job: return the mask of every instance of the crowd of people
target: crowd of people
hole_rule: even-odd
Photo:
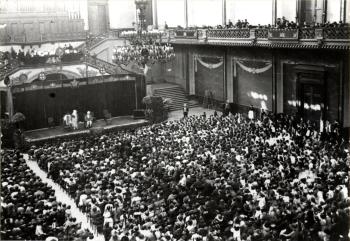
[[[73,61],[78,61],[83,55],[82,51],[74,49],[70,44],[68,46],[67,44],[59,50],[63,53],[58,53],[57,50],[43,51],[39,49],[31,48],[26,51],[20,49],[17,51],[12,48],[10,51],[0,52],[0,67],[5,67],[11,63],[15,62],[19,65],[30,65],[50,63],[66,62]]]
[[[103,232],[106,240],[137,240],[218,241],[222,240],[247,241],[265,240],[344,241],[349,239],[349,196],[348,191],[349,155],[346,143],[339,133],[331,130],[325,134],[319,131],[313,123],[289,116],[268,114],[263,112],[260,119],[249,119],[239,114],[219,116],[189,116],[177,121],[169,121],[132,130],[126,130],[107,134],[55,140],[39,146],[33,146],[29,153],[55,182],[59,183],[74,199],[83,212],[87,213],[99,232]]]
[[[79,116],[77,110],[73,110],[72,114],[71,115],[68,111],[63,117],[63,119],[64,127],[67,128],[74,130],[80,129],[79,128]],[[91,111],[87,111],[85,115],[84,116],[85,128],[90,128],[92,127],[92,123],[94,119],[93,113]]]
[[[171,45],[145,44],[133,44],[126,46],[119,46],[115,48],[114,52],[113,61],[120,64],[126,64],[133,61],[140,62],[151,60],[157,61],[166,60],[170,58],[175,55],[173,47]]]
[[[332,22],[328,21],[324,23],[308,23],[304,22],[298,23],[293,21],[287,20],[284,16],[281,18],[277,18],[275,24],[271,24],[261,25],[263,24],[254,25],[250,24],[247,19],[242,20],[238,19],[236,23],[233,23],[230,19],[226,25],[218,25],[214,27],[212,26],[205,26],[201,28],[216,29],[256,29],[254,28],[263,29],[288,29],[311,28],[340,28],[349,26],[348,23],[345,23],[341,21],[337,22]],[[178,30],[180,28],[181,30],[182,26],[178,26]]]
[[[7,151],[0,154],[2,155],[1,165],[1,221],[1,240],[43,240],[53,238],[52,240],[74,240],[86,240],[93,235],[91,232],[80,227],[80,223],[77,223],[75,218],[71,216],[70,207],[63,203],[57,201],[55,195],[55,191],[45,183],[29,169],[20,153]]]

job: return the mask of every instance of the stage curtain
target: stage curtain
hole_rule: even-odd
[[[83,85],[75,88],[67,87],[61,88],[43,89],[32,91],[27,91],[14,94],[14,106],[15,112],[21,112],[26,116],[25,127],[26,130],[48,127],[48,118],[52,116],[55,125],[61,125],[63,116],[67,112],[71,113],[75,109],[78,111],[79,121],[84,121],[84,116],[88,110],[93,112],[95,117],[99,119],[103,118],[103,109],[107,109],[113,116],[126,115],[131,115],[135,105],[135,85],[134,81],[117,81],[115,82],[109,82],[102,84]]]
[[[214,100],[223,101],[224,99],[224,70],[223,59],[219,57],[197,57],[195,63],[195,92],[197,96],[205,97],[205,90],[209,90],[212,92]]]

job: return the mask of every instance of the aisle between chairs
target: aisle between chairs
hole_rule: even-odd
[[[41,178],[42,182],[46,183],[55,190],[55,195],[58,201],[59,201],[66,204],[71,206],[71,215],[76,218],[77,222],[81,222],[81,227],[85,229],[86,228],[90,230],[94,235],[94,239],[91,240],[93,241],[103,241],[105,240],[103,234],[99,234],[95,231],[96,229],[90,224],[89,219],[86,215],[81,212],[77,206],[72,198],[68,196],[68,194],[57,184],[47,177],[46,173],[40,169],[37,163],[37,162],[30,160],[28,154],[24,154],[24,159],[25,159],[28,166],[37,176]]]

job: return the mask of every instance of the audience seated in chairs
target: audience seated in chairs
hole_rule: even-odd
[[[41,147],[32,147],[37,152],[32,156],[38,160],[39,166],[45,170],[50,162],[50,171],[57,174],[54,180],[71,193],[72,196],[91,217],[93,222],[106,237],[117,237],[121,240],[147,239],[154,240],[225,240],[304,240],[346,240],[349,233],[349,196],[347,186],[349,178],[348,152],[346,144],[337,131],[330,130],[322,140],[314,123],[304,121],[291,116],[266,113],[261,118],[248,119],[246,112],[244,116],[238,115],[199,117],[192,116],[178,121],[169,121],[156,125],[145,126],[131,131],[127,130],[102,135],[64,139],[45,144]]]
[[[38,177],[28,168],[22,155],[18,153],[8,151],[1,154],[3,158],[1,162],[1,177],[2,181],[1,196],[1,205],[2,209],[1,218],[1,239],[4,240],[35,240],[44,239],[49,236],[64,238],[64,225],[67,220],[66,214],[67,206],[57,201],[55,197],[55,191],[45,183],[41,182],[40,178]]]

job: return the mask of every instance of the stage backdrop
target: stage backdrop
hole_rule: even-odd
[[[135,78],[128,80],[109,81],[102,83],[95,83],[91,79],[88,85],[85,78],[77,84],[72,84],[68,82],[61,87],[57,88],[52,87],[46,82],[42,88],[37,85],[35,90],[31,90],[21,91],[19,87],[13,94],[14,102],[14,108],[15,112],[21,112],[26,116],[25,129],[28,130],[48,127],[48,119],[52,117],[55,125],[62,125],[64,113],[71,113],[75,108],[78,112],[79,116],[79,121],[84,121],[84,116],[88,110],[93,112],[96,119],[103,119],[103,109],[108,110],[113,116],[132,115],[133,110],[136,109],[135,86]],[[139,109],[143,94],[145,93],[138,93],[137,100]],[[137,90],[140,91],[140,86],[138,83]]]

